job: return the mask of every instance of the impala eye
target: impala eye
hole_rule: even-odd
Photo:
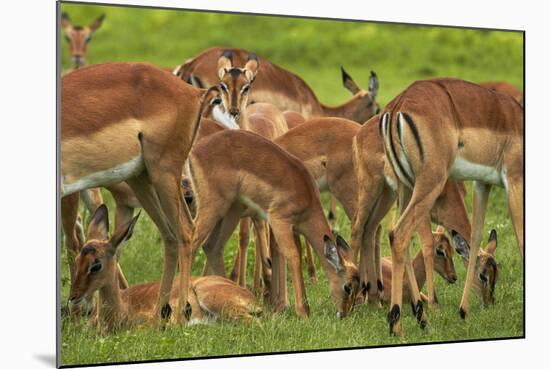
[[[90,34],[89,37],[88,35],[85,39],[85,42],[88,43],[90,42],[92,38]]]
[[[102,264],[99,262],[94,262],[96,263],[92,264],[89,270],[89,274],[93,274],[99,272],[102,268]]]
[[[250,86],[251,85],[246,85],[242,88],[241,93],[242,94],[244,95],[248,93]]]
[[[223,83],[219,83],[221,84],[219,85],[222,90],[223,91],[227,93],[228,92],[228,88],[226,84],[222,82]]]

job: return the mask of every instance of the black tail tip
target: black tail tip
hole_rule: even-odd
[[[489,241],[496,241],[497,239],[497,233],[495,229],[492,229],[490,232]]]

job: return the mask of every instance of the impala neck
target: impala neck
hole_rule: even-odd
[[[418,286],[419,290],[421,290],[426,280],[426,272],[423,255],[421,250],[419,250],[412,263],[415,276]]]
[[[239,119],[237,123],[242,130],[250,131],[250,125],[247,113],[245,109],[239,116]]]
[[[320,104],[323,116],[332,117],[337,117],[349,119],[358,122],[362,123],[367,119],[363,119],[360,115],[366,114],[361,110],[365,109],[362,102],[363,98],[358,95],[354,95],[351,99],[344,103],[340,105],[332,107],[333,106],[327,106],[321,103]]]
[[[102,287],[99,291],[100,300],[99,317],[102,322],[106,323],[109,327],[113,327],[124,321],[128,316],[128,304],[125,298],[123,298],[121,290],[119,286],[117,277],[114,268],[112,282]]]

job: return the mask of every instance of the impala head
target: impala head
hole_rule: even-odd
[[[346,71],[341,67],[343,86],[354,95],[353,99],[356,103],[352,105],[353,109],[352,115],[354,116],[354,121],[361,123],[365,122],[373,116],[380,112],[380,105],[376,102],[376,98],[379,88],[379,82],[376,73],[372,71],[369,80],[367,90],[360,88]]]
[[[218,75],[220,79],[219,88],[221,93],[222,103],[220,106],[224,114],[228,116],[235,121],[239,123],[239,117],[246,108],[248,101],[248,96],[251,86],[255,79],[259,66],[259,61],[255,53],[248,54],[248,60],[243,68],[234,67],[232,63],[232,52],[229,50],[225,50],[218,60]]]
[[[352,260],[352,253],[351,249],[343,238],[337,235],[334,242],[329,236],[325,235],[323,239],[324,241],[324,254],[329,264],[335,269],[337,278],[331,279],[330,284],[331,295],[337,307],[337,317],[342,318],[348,315],[353,309],[356,298],[361,289],[358,268],[349,260]]]
[[[473,286],[475,292],[482,300],[483,304],[487,305],[495,303],[494,293],[496,282],[498,275],[498,268],[494,254],[498,243],[496,230],[492,229],[490,233],[488,242],[485,249],[480,248],[477,258]],[[462,237],[457,233],[453,231],[453,240],[458,253],[463,259],[466,266],[469,259],[469,247]],[[466,248],[462,246],[466,244]]]
[[[66,39],[69,44],[69,50],[75,69],[77,69],[82,66],[86,65],[87,55],[87,45],[91,40],[92,35],[100,28],[105,17],[104,14],[99,17],[87,26],[81,26],[73,25],[68,14],[64,12],[61,17],[61,26]]]
[[[107,208],[103,203],[95,212],[88,228],[87,236],[87,240],[76,259],[76,268],[75,281],[71,286],[69,302],[76,305],[81,303],[85,299],[90,298],[94,292],[108,285],[117,283],[117,263],[116,254],[121,245],[131,238],[136,223],[139,217],[139,213],[127,224],[121,227],[109,238],[108,231],[109,225]]]
[[[434,269],[449,283],[456,283],[457,277],[454,265],[453,258],[454,251],[449,239],[445,236],[443,227],[439,226],[434,233]]]

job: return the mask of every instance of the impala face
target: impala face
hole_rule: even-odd
[[[336,245],[328,236],[324,236],[325,250],[325,256],[327,260],[336,271],[338,278],[331,280],[330,287],[331,291],[331,295],[337,307],[337,318],[341,319],[347,316],[353,310],[357,296],[361,290],[359,272],[357,268],[350,260],[351,252],[350,248],[342,237],[336,235]]]
[[[454,263],[452,258],[454,251],[448,238],[443,234],[434,234],[435,245],[434,246],[434,269],[449,283],[455,283],[457,279]]]
[[[92,34],[100,28],[105,17],[103,14],[89,25],[84,27],[73,25],[67,13],[63,13],[61,19],[61,25],[66,39],[69,44],[69,53],[74,64],[74,68],[77,69],[82,66],[86,65],[87,59],[87,45],[91,40]]]
[[[112,236],[108,238],[108,214],[106,205],[102,204],[95,212],[88,228],[87,240],[76,259],[76,265],[75,280],[71,287],[69,303],[77,306],[85,300],[91,298],[94,292],[116,281],[117,274],[117,261],[116,254],[119,246],[129,239],[132,235],[134,227],[140,214],[135,217],[127,224],[123,226]]]
[[[476,265],[473,283],[473,289],[481,299],[484,305],[493,304],[495,303],[494,293],[496,282],[498,275],[498,268],[494,254],[498,243],[496,230],[492,229],[490,233],[488,243],[485,249],[480,248],[476,261]],[[462,250],[465,248],[460,246],[466,244],[466,241],[458,234],[454,234],[453,239],[455,246],[460,245],[457,249],[458,253],[462,256],[465,264],[467,264],[469,255]],[[469,252],[469,247],[467,249]]]
[[[256,54],[251,53],[244,68],[233,67],[232,62],[232,53],[227,49],[222,55],[218,61],[218,73],[220,80],[219,87],[221,94],[222,103],[220,106],[224,114],[234,121],[239,122],[239,118],[246,108],[248,101],[248,95],[252,84],[256,76],[259,64]]]

